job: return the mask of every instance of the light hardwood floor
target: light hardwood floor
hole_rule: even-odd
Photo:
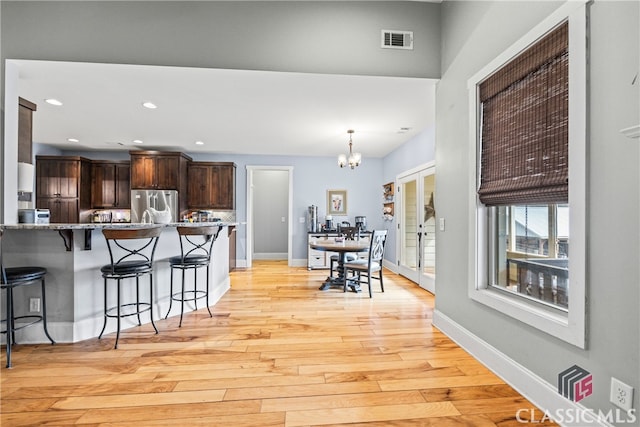
[[[385,294],[375,283],[373,300],[365,292],[359,294],[317,290],[327,272],[287,267],[284,261],[257,261],[252,269],[233,272],[231,290],[212,308],[213,318],[204,309],[185,315],[182,328],[178,328],[178,317],[157,321],[159,335],[153,335],[151,325],[127,330],[121,335],[118,350],[113,350],[113,335],[74,344],[16,345],[13,355],[14,368],[8,371],[3,350],[1,376],[1,426],[38,425],[270,426],[360,425],[375,426],[520,426],[515,413],[541,420],[543,413],[431,325],[434,297],[403,277],[385,271]]]

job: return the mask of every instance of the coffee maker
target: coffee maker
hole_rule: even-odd
[[[355,225],[359,230],[360,231],[366,231],[366,217],[364,216],[356,216],[355,219]]]

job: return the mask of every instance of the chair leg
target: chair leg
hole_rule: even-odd
[[[139,293],[140,295],[139,288],[139,276],[136,276],[136,309],[137,313],[136,313],[138,321],[138,326],[142,326],[140,315],[140,298]]]
[[[154,322],[153,311],[153,275],[152,271],[149,275],[150,286],[149,301],[149,307],[150,317],[151,323],[154,329],[156,334],[158,334],[158,330]]]
[[[205,289],[206,301],[207,309],[209,313],[210,317],[212,317],[212,313],[210,309],[209,298],[209,264],[207,264],[206,267],[206,291]]]
[[[372,278],[371,271],[368,271],[367,274],[367,281],[369,293],[370,298],[372,298],[373,297],[372,292]]]
[[[165,317],[165,319],[167,319],[171,311],[173,299],[173,291],[174,269],[172,266],[170,269],[170,303],[169,308]]]
[[[197,275],[198,267],[195,267],[193,268],[194,272],[194,285],[193,289],[194,303],[194,311],[196,311],[198,310],[197,303],[198,298],[197,295]]]
[[[6,323],[6,353],[7,363],[6,368],[12,368],[11,358],[12,338],[12,327],[11,314],[13,310],[12,304],[13,296],[12,287],[9,285],[7,285],[6,290],[6,314],[7,318]]]
[[[384,292],[383,276],[382,267],[379,272],[379,282],[380,280],[381,291]]]
[[[182,273],[181,296],[181,310],[179,326],[180,328],[182,324],[184,310],[185,290],[185,269],[183,268],[181,269]]]
[[[117,318],[116,316],[117,324],[116,338],[115,342],[114,349],[118,349],[118,344],[120,332],[121,324],[121,279],[118,278],[117,281],[117,302],[116,300],[117,306],[116,308],[117,312]]]
[[[45,334],[50,341],[51,341],[52,345],[56,343],[55,342],[50,335],[47,328],[47,322],[46,305],[45,286],[45,282],[44,277],[41,282],[42,306],[42,316],[43,326]]]
[[[12,339],[12,345],[14,345],[17,341],[16,342],[15,331],[15,316],[13,300],[13,287],[10,287],[11,291],[11,308],[10,317],[10,328]]]
[[[103,279],[104,283],[104,320],[102,329],[98,337],[100,340],[105,330],[107,321],[107,279],[105,278]]]

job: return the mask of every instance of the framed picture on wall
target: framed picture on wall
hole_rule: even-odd
[[[327,215],[347,215],[347,190],[327,190]]]

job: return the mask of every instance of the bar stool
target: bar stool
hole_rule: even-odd
[[[221,226],[178,226],[177,229],[180,243],[181,255],[170,258],[169,261],[171,269],[170,290],[170,302],[169,309],[164,319],[168,318],[171,311],[173,301],[180,301],[181,305],[181,309],[179,327],[181,327],[183,318],[185,301],[193,301],[195,310],[197,310],[197,300],[201,298],[206,298],[206,306],[211,318],[212,316],[209,306],[209,269],[211,258],[213,245],[223,227]],[[203,290],[198,289],[197,272],[199,268],[206,268],[206,288]],[[173,293],[174,270],[181,270],[182,274],[181,288],[179,292]],[[193,290],[186,290],[185,276],[186,270],[193,270],[194,276]]]
[[[121,326],[121,318],[137,315],[138,326],[141,326],[140,314],[149,310],[152,325],[157,335],[158,331],[154,322],[152,306],[153,298],[153,259],[162,227],[155,227],[133,228],[104,228],[102,232],[106,240],[110,258],[110,264],[104,265],[101,270],[104,281],[104,322],[102,330],[98,338],[101,339],[106,327],[107,318],[117,318],[117,330],[114,348],[117,349]],[[135,278],[135,295],[136,301],[131,303],[122,303],[121,299],[122,289],[122,280]],[[148,275],[149,277],[149,297],[148,302],[140,302],[140,293],[139,278]],[[116,297],[116,305],[108,308],[108,279],[117,280]]]
[[[6,290],[6,318],[1,321],[7,325],[5,330],[0,332],[6,334],[6,346],[7,368],[12,368],[11,353],[12,346],[16,343],[15,335],[15,331],[19,330],[37,323],[42,322],[45,334],[52,344],[56,344],[47,331],[46,312],[45,276],[47,272],[46,268],[34,266],[5,268],[0,264],[1,272],[0,285],[0,289]],[[31,285],[38,283],[41,285],[42,315],[27,315],[15,316],[14,310],[13,295],[14,288]],[[16,327],[15,320],[23,320],[28,322]]]

